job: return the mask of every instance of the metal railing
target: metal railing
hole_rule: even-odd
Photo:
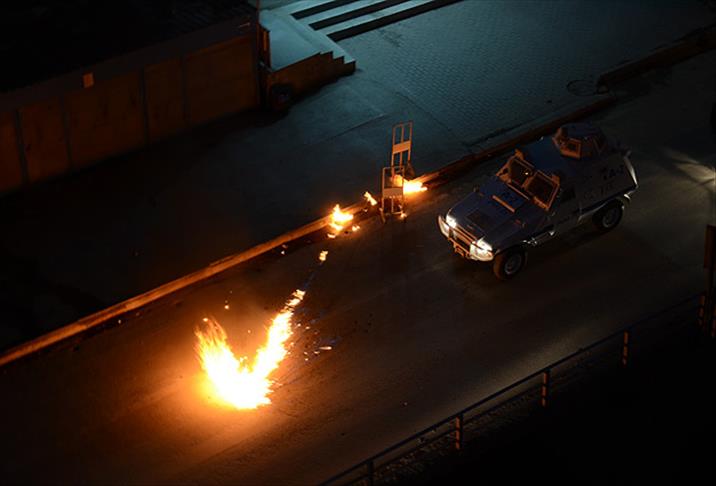
[[[663,335],[665,326],[681,325],[688,321],[688,316],[695,318],[698,307],[696,295],[684,299],[668,307],[641,319],[550,364],[428,427],[368,458],[321,483],[325,485],[334,484],[363,484],[372,485],[377,481],[395,479],[400,476],[400,470],[408,470],[417,462],[425,461],[429,455],[462,450],[466,441],[466,433],[476,429],[479,420],[488,418],[498,410],[512,404],[518,406],[538,401],[540,407],[547,408],[556,387],[578,379],[583,374],[581,369],[610,362],[626,368],[631,359],[634,346],[647,347],[649,339],[655,339],[656,334]],[[653,332],[657,326],[662,333]],[[605,354],[609,354],[609,361],[605,361]],[[638,341],[632,338],[638,333]],[[531,393],[537,397],[527,397]]]

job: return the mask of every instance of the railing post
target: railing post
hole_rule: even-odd
[[[701,330],[706,336],[711,336],[712,338],[716,338],[716,290],[711,290],[701,294],[699,302],[698,319],[698,323]],[[711,294],[714,294],[713,298]]]
[[[707,272],[706,289],[701,298],[699,316],[704,333],[711,336],[712,338],[716,338],[716,238],[716,225],[707,225],[706,230],[704,258],[704,267]]]
[[[706,315],[710,317],[710,323],[706,321],[704,328],[705,334],[708,336],[710,333],[711,338],[716,338],[716,288],[711,290],[712,296],[709,303],[709,299],[706,300],[706,305],[710,305],[710,309],[707,309]]]
[[[459,453],[463,448],[463,421],[464,419],[463,414],[460,414],[455,417],[455,448]]]
[[[541,406],[546,409],[547,406],[548,389],[550,378],[550,370],[548,369],[543,371],[542,375],[541,396]]]
[[[629,329],[623,332],[623,339],[622,352],[621,363],[623,367],[626,367],[628,362],[629,349],[630,333]]]
[[[374,464],[373,460],[369,460],[367,463],[367,472],[368,486],[373,486],[374,484]]]

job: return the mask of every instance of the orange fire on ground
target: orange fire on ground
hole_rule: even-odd
[[[305,291],[296,290],[280,312],[273,319],[269,328],[266,343],[257,352],[252,363],[248,363],[246,357],[236,358],[227,341],[226,332],[216,320],[204,318],[206,330],[196,329],[195,334],[198,339],[196,350],[203,368],[213,386],[216,396],[222,401],[239,409],[253,409],[270,403],[269,395],[273,381],[269,379],[270,374],[276,370],[288,352],[286,342],[292,334],[291,321],[295,307],[304,299]]]
[[[367,202],[370,203],[371,206],[374,206],[378,204],[376,199],[367,191],[363,195]]]
[[[336,232],[333,234],[329,234],[329,237],[335,238],[336,234],[341,232],[353,219],[355,217],[351,214],[341,210],[339,205],[336,204],[331,215],[331,220],[329,226]]]
[[[396,175],[393,180],[394,184],[398,187],[402,181],[403,187],[403,194],[407,195],[427,191],[427,187],[424,186],[422,182],[415,180],[411,180],[403,179],[401,175]]]

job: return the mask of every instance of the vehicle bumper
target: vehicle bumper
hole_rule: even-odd
[[[454,230],[449,226],[443,217],[439,214],[438,219],[438,225],[441,232],[453,245],[453,248],[456,253],[465,258],[477,261],[492,261],[495,253],[478,250],[474,243],[467,246],[466,242],[459,241],[459,240],[454,234]]]

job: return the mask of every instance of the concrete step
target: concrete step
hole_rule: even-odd
[[[278,70],[317,54],[331,53],[334,58],[342,57],[345,63],[351,63],[355,60],[337,44],[323,33],[314,30],[296,19],[282,9],[262,11],[260,22],[270,33],[272,70]]]
[[[271,69],[278,70],[318,53],[319,51],[314,44],[305,39],[292,24],[297,22],[280,15],[276,15],[273,11],[266,11],[261,14],[260,21],[262,26],[269,31],[270,39],[271,61]]]
[[[280,8],[283,12],[291,14],[295,19],[301,19],[324,12],[324,11],[341,7],[345,5],[359,1],[360,0],[302,0],[290,4]]]
[[[342,76],[351,74],[355,72],[356,64],[355,60],[351,60],[347,62],[342,56],[333,60],[333,70],[338,76]]]
[[[369,13],[320,29],[320,31],[336,42],[337,41],[367,32],[435,9],[455,3],[462,0],[407,0],[409,1],[399,2],[387,8]]]
[[[358,0],[349,4],[326,10],[313,15],[301,18],[301,21],[309,25],[314,29],[318,29],[332,25],[391,6],[392,5],[385,5],[386,1],[392,4],[399,3],[408,0]]]
[[[291,85],[295,96],[300,96],[355,71],[355,60],[333,41],[323,34],[309,27],[280,8],[262,12],[260,20],[263,27],[269,31],[271,55],[271,65],[265,76],[267,95],[274,85],[285,84]]]

